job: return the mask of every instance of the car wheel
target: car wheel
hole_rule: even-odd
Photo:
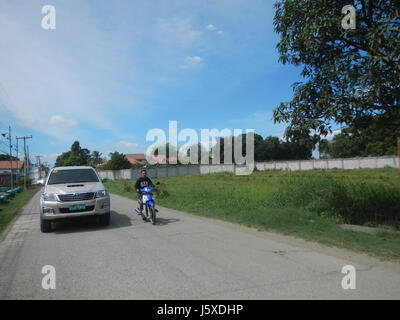
[[[99,224],[102,226],[108,226],[110,223],[110,212],[107,213],[99,216]]]
[[[51,221],[45,220],[41,220],[40,222],[40,226],[41,232],[46,233],[51,232],[52,230],[52,228]]]

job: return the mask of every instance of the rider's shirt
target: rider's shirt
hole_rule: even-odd
[[[135,187],[135,189],[141,189],[149,186],[153,186],[153,184],[150,178],[146,177],[144,178],[140,177],[136,182]]]

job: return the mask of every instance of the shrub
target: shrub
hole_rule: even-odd
[[[303,207],[319,214],[330,214],[334,217],[339,214],[344,222],[353,224],[380,223],[384,223],[397,226],[400,221],[400,189],[394,186],[374,181],[354,181],[344,178],[337,180],[328,175],[323,177],[291,177],[287,179],[282,179],[283,188],[271,195],[271,202],[276,207],[284,207],[290,205]]]
[[[131,192],[132,190],[132,186],[126,181],[124,181],[123,184],[123,188],[124,192]]]

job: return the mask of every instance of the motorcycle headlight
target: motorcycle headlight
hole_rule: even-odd
[[[101,191],[97,191],[96,194],[96,198],[103,198],[108,196],[108,194],[107,190],[99,190]]]
[[[45,193],[41,195],[43,196],[42,197],[44,201],[58,201],[58,196],[57,198],[56,194],[52,193]]]

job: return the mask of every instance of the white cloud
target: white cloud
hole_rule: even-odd
[[[168,20],[159,20],[157,31],[158,31],[158,38],[160,42],[171,44],[177,44],[183,47],[187,47],[199,39],[203,32],[192,27],[191,20],[187,18],[179,18],[175,17],[175,18]]]
[[[185,62],[184,63],[181,67],[184,69],[195,66],[201,64],[204,60],[204,59],[198,56],[189,56],[185,58]]]
[[[210,24],[206,26],[206,29],[210,31],[213,31],[217,29],[213,24]]]
[[[119,148],[126,149],[133,149],[138,147],[139,145],[135,143],[124,141],[120,141],[116,143],[115,142],[115,146]]]
[[[41,163],[43,163],[47,162],[50,166],[54,166],[56,159],[60,154],[56,153],[52,153],[54,154],[41,154]]]
[[[337,129],[339,130],[334,130],[330,133],[329,133],[325,136],[321,136],[322,138],[327,140],[330,141],[336,136],[336,135],[341,133],[342,129]]]
[[[50,118],[49,123],[50,125],[55,126],[71,127],[76,126],[78,125],[78,121],[74,120],[69,120],[64,118],[64,117],[58,115],[54,115]]]
[[[219,35],[223,35],[223,31],[218,31],[217,34]]]
[[[131,66],[132,62],[121,48],[117,49],[116,40],[104,32],[88,5],[79,5],[80,10],[76,10],[77,3],[70,2],[62,5],[62,23],[57,20],[57,30],[46,31],[40,28],[40,9],[37,17],[37,4],[27,2],[24,6],[1,2],[0,7],[0,47],[7,47],[7,50],[0,50],[0,112],[24,127],[30,128],[57,139],[64,139],[69,134],[75,137],[86,134],[89,127],[105,129],[117,134],[121,131],[114,122],[118,114],[134,107],[136,99],[131,97],[131,87],[123,84],[121,79],[132,71],[126,66]],[[73,120],[67,120],[56,117],[48,120],[46,115],[58,114],[59,111],[67,119],[75,118],[80,119],[80,123],[90,125],[78,127],[72,132],[68,130],[56,130],[50,125],[62,125],[64,129],[78,124]],[[119,109],[109,107],[114,104],[118,104]],[[134,76],[129,78],[134,82]]]

